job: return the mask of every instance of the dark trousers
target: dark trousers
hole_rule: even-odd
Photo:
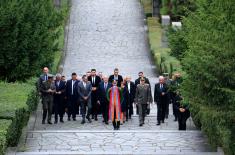
[[[85,116],[88,117],[89,118],[91,113],[91,109],[88,105],[88,102],[86,101],[81,101],[81,105],[80,103],[81,107],[81,111],[82,119],[85,120]],[[87,116],[86,115],[87,113]]]
[[[178,118],[179,130],[186,130],[186,126],[187,116],[186,118],[185,113],[179,112],[178,113]]]
[[[126,112],[126,120],[131,119],[131,117],[133,113],[133,103],[128,103],[127,101]]]
[[[147,104],[142,104],[138,103],[137,105],[139,110],[139,124],[143,124],[145,119],[146,114]]]
[[[55,116],[55,120],[58,120],[58,114],[61,120],[62,118],[63,120],[63,116],[65,111],[64,101],[63,96],[59,95],[55,95],[54,100],[54,108]]]
[[[77,97],[78,96],[72,95],[71,94],[68,100],[68,117],[70,118],[72,114],[72,118],[76,118],[76,115],[79,111],[79,107]]]
[[[164,121],[167,107],[167,103],[163,102],[159,102],[161,103],[157,103],[157,120],[158,122],[163,121]]]
[[[114,119],[112,123],[113,123],[113,126],[115,130],[118,129],[120,129],[120,121],[116,121],[116,109],[114,107]]]
[[[45,121],[47,116],[47,120],[49,123],[51,120],[53,105],[53,96],[49,96],[51,97],[44,97],[42,98],[43,108],[43,121]]]
[[[96,92],[92,92],[91,97],[92,108],[91,112],[92,116],[98,117],[96,116],[98,115],[99,105],[97,103],[97,93]]]
[[[104,122],[108,122],[108,116],[109,106],[109,102],[107,101],[105,101],[101,103],[102,107],[102,117],[103,115]]]

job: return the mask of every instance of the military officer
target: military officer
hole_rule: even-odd
[[[43,115],[42,124],[45,124],[46,116],[47,118],[47,120],[48,124],[52,124],[51,119],[52,112],[53,106],[53,99],[55,91],[55,87],[53,79],[53,75],[49,74],[48,75],[48,80],[44,81],[41,86],[40,89],[41,94],[42,92],[42,97],[43,111]]]
[[[145,78],[141,78],[140,80],[140,84],[137,85],[135,96],[135,103],[136,103],[139,110],[139,126],[143,126],[146,114],[147,105],[151,103],[152,103],[152,96],[151,92],[150,85],[145,83]]]

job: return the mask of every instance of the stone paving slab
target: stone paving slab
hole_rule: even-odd
[[[37,116],[34,124],[34,128],[29,130],[88,130],[92,131],[99,130],[112,130],[113,128],[111,123],[108,124],[110,125],[105,125],[102,121],[102,117],[100,116],[98,117],[98,121],[92,121],[92,123],[88,123],[88,122],[83,125],[81,123],[82,119],[81,116],[77,116],[77,121],[67,121],[67,116],[65,116],[64,121],[66,122],[62,123],[54,124],[51,125],[47,124],[43,125],[41,124],[42,118],[42,114],[41,107],[39,107],[37,112]],[[139,127],[138,115],[133,115],[132,119],[122,125],[121,126],[121,130],[148,130],[152,131],[159,130],[176,130],[177,132],[178,126],[178,122],[174,122],[174,117],[172,113],[172,105],[169,106],[169,114],[170,112],[169,118],[165,120],[165,123],[163,123],[159,126],[156,125],[157,121],[156,115],[157,115],[156,109],[157,111],[156,105],[152,104],[151,109],[150,115],[147,116],[145,121],[145,125],[141,127]],[[197,130],[191,118],[189,118],[187,122],[187,130]],[[136,114],[136,108],[134,108],[134,113]]]
[[[130,132],[132,131],[124,132],[93,132],[87,133],[76,131],[78,132],[65,132],[67,133],[57,132],[50,133],[42,132],[38,132],[33,133],[27,138],[26,143],[27,148],[26,152],[33,152],[62,151],[68,151],[72,152],[75,151],[80,152],[78,151],[95,152],[109,152],[114,149],[117,152],[128,151],[132,153],[140,153],[145,152],[152,153],[160,151],[190,152],[206,152],[211,150],[203,135],[199,132],[145,132]]]

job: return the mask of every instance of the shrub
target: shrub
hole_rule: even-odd
[[[7,146],[8,137],[10,136],[9,129],[11,125],[12,121],[11,123],[11,120],[1,119],[0,122],[0,155],[4,155],[5,154],[5,150]]]
[[[187,43],[188,48],[182,61],[184,70],[187,72],[187,76],[182,85],[183,96],[188,99],[192,103],[191,110],[193,114],[193,118],[198,126],[202,128],[208,136],[212,145],[215,146],[222,146],[226,154],[234,154],[235,150],[234,128],[235,120],[234,122],[235,100],[235,36],[234,38],[235,30],[235,4],[233,0],[219,1],[221,0],[199,0],[197,3],[197,11],[186,18],[183,21],[186,31],[184,36]]]

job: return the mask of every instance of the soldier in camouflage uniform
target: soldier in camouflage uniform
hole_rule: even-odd
[[[55,87],[53,79],[53,76],[52,75],[48,75],[48,80],[43,82],[40,88],[40,91],[42,95],[43,112],[43,117],[42,124],[45,124],[46,116],[47,118],[47,120],[48,124],[52,124],[51,122],[51,118],[53,106],[53,99],[55,91]]]

